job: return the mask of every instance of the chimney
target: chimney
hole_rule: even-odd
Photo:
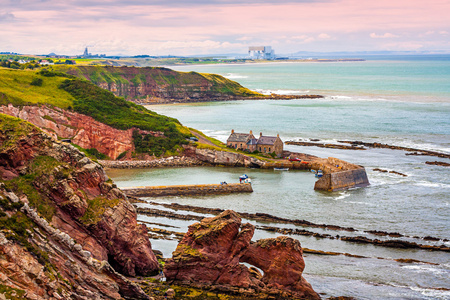
[[[234,129],[232,129],[231,131],[232,135],[234,133]]]
[[[252,135],[252,130],[250,130],[250,135]]]
[[[262,132],[260,132],[260,137],[262,137]]]
[[[278,139],[279,138],[279,134],[277,134]]]

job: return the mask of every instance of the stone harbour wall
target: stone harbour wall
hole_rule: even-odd
[[[254,192],[250,183],[231,183],[229,184],[211,184],[189,185],[156,186],[141,187],[125,188],[120,188],[127,196],[138,197],[151,197],[172,196],[195,195],[225,194],[232,193],[243,193]]]
[[[122,161],[104,160],[99,160],[99,162],[103,167],[108,168],[122,169],[145,168],[153,168],[176,167],[186,167],[203,165],[204,163],[195,158],[187,157],[169,157],[167,158],[158,159],[152,160],[126,160]]]
[[[365,169],[361,167],[361,168],[350,170],[332,173],[328,174],[324,174],[315,184],[314,190],[318,190],[335,191],[342,190],[354,187],[358,187],[369,186],[369,181]]]

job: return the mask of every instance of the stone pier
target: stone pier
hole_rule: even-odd
[[[128,188],[120,188],[126,195],[136,197],[151,197],[174,196],[197,195],[227,194],[234,193],[245,193],[254,192],[250,183],[231,183],[227,184],[212,184],[190,185],[181,185],[159,186],[136,187]]]

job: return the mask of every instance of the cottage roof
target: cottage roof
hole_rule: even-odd
[[[248,133],[238,133],[234,132],[233,134],[232,132],[227,140],[227,142],[242,142],[246,143],[252,136]]]
[[[258,145],[274,145],[275,141],[276,141],[277,137],[269,136],[260,136],[260,137],[257,142]]]
[[[247,141],[247,145],[256,145],[258,141],[256,138],[252,138]]]

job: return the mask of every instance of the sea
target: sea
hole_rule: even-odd
[[[336,157],[365,167],[371,186],[335,192],[314,191],[313,187],[317,179],[312,172],[291,170],[287,171],[218,167],[203,167],[129,170],[107,170],[108,174],[120,187],[155,185],[217,183],[224,181],[237,183],[239,175],[246,174],[252,179],[254,193],[210,196],[169,197],[146,199],[158,203],[138,205],[173,211],[158,204],[173,203],[223,209],[232,209],[238,212],[265,213],[284,218],[305,220],[318,224],[327,224],[355,228],[356,232],[299,227],[288,224],[264,224],[250,220],[242,220],[254,224],[306,230],[328,234],[335,239],[296,235],[290,235],[300,241],[303,248],[343,253],[337,256],[304,253],[305,264],[304,277],[323,298],[345,296],[361,299],[450,299],[450,252],[418,249],[400,249],[344,241],[336,236],[359,236],[381,240],[392,239],[408,241],[426,245],[450,246],[450,167],[425,164],[427,160],[450,163],[448,158],[410,155],[400,150],[371,148],[361,151],[285,145],[287,150],[325,157]],[[252,132],[256,135],[280,135],[283,141],[318,141],[324,143],[339,143],[344,140],[371,142],[436,151],[450,155],[450,55],[397,56],[363,57],[365,61],[331,62],[282,62],[215,65],[195,65],[170,67],[178,71],[220,74],[252,90],[263,93],[324,95],[321,99],[275,100],[250,100],[186,104],[154,105],[146,107],[161,114],[176,118],[184,125],[195,128],[225,143],[232,129],[238,132]],[[138,215],[139,221],[153,223],[152,227],[183,232],[195,221],[176,220]],[[151,244],[169,258],[178,241],[154,239]],[[278,234],[257,229],[253,240],[274,237]],[[373,234],[367,231],[380,231],[400,233],[403,237],[386,237]],[[386,172],[377,172],[376,168],[403,173],[407,176]],[[424,237],[436,237],[433,242]],[[175,211],[182,214],[193,212]]]

